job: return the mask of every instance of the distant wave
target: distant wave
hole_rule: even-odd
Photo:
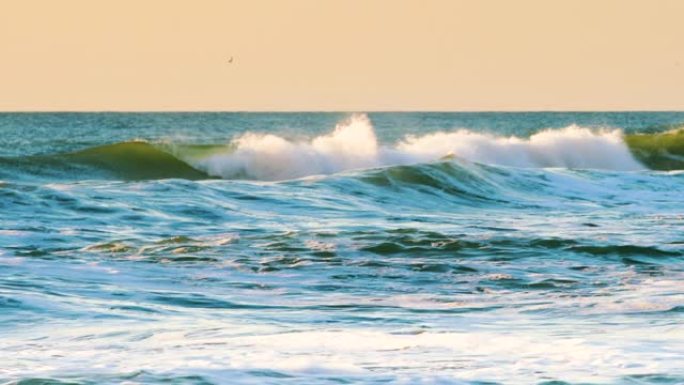
[[[499,136],[462,129],[451,132],[435,132],[422,135],[409,135],[393,145],[380,145],[371,122],[365,114],[355,114],[337,125],[331,133],[303,141],[293,141],[274,134],[247,133],[227,144],[207,145],[194,145],[167,143],[155,144],[142,141],[132,141],[100,146],[65,154],[10,158],[0,158],[0,175],[13,171],[30,175],[64,177],[76,179],[105,177],[126,180],[161,179],[171,178],[194,179],[220,178],[227,179],[246,179],[270,181],[285,180],[315,175],[326,175],[351,170],[430,163],[456,158],[477,163],[524,168],[560,168],[635,171],[648,169],[665,170],[684,169],[684,130],[675,130],[662,133],[625,135],[619,130],[597,130],[573,125],[560,129],[544,130],[528,137]]]

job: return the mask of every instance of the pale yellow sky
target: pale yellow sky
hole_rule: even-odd
[[[680,0],[311,0],[110,0],[0,0],[0,110],[356,110],[617,110],[684,109],[684,1]]]

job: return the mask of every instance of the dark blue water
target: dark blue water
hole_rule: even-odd
[[[300,113],[280,114],[175,113],[0,114],[0,383],[41,384],[480,384],[484,383],[669,384],[684,383],[684,197],[683,141],[679,131],[684,113],[384,113],[364,115]]]

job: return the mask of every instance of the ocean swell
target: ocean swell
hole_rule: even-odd
[[[542,130],[527,137],[503,136],[463,129],[407,135],[396,143],[381,143],[369,118],[364,114],[355,114],[336,125],[332,132],[305,140],[293,140],[274,134],[244,133],[226,144],[189,144],[165,141],[153,142],[138,140],[104,145],[70,153],[7,158],[0,158],[0,177],[47,177],[51,179],[70,180],[94,179],[147,180],[176,178],[193,180],[211,178],[279,181],[317,175],[328,175],[347,171],[432,163],[457,159],[473,163],[520,168],[551,168],[608,170],[614,171],[673,170],[684,169],[684,131],[626,135],[617,129],[594,129],[573,125],[564,128]]]

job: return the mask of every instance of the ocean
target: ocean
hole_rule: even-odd
[[[575,113],[565,112],[493,113],[0,113],[0,384],[684,384],[684,171],[684,112]]]

